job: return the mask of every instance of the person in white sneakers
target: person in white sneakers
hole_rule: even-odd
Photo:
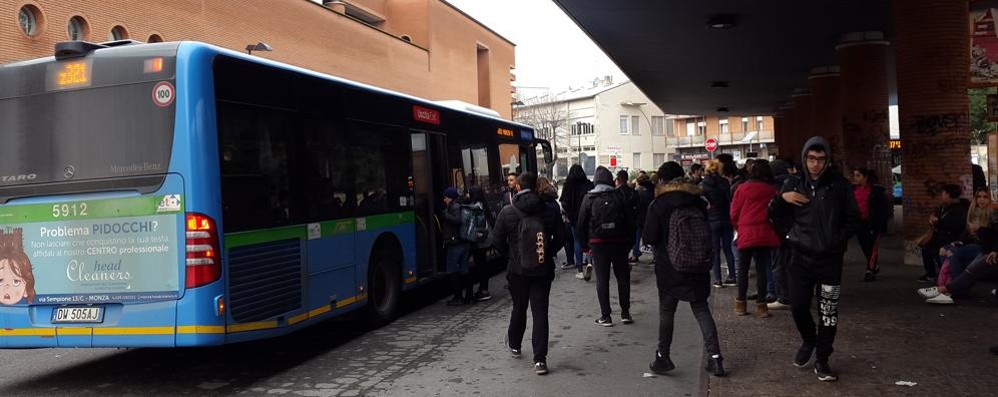
[[[926,299],[926,303],[935,304],[954,304],[953,296],[960,297],[967,296],[975,283],[980,279],[998,277],[998,252],[993,251],[988,254],[979,256],[959,275],[951,282],[943,286],[924,288],[918,290],[919,294]]]

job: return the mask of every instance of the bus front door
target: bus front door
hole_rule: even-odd
[[[446,142],[446,137],[440,134],[418,131],[413,131],[411,135],[412,143],[413,173],[413,188],[415,199],[415,206],[417,254],[417,268],[420,279],[433,276],[445,272],[446,268],[442,237],[442,228],[440,211],[443,207],[442,192],[447,186],[448,176]]]

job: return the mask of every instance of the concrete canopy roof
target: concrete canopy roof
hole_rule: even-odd
[[[648,97],[667,113],[698,114],[717,114],[718,107],[728,107],[731,114],[771,114],[793,94],[795,88],[805,87],[811,68],[837,64],[835,47],[843,34],[864,31],[882,31],[890,41],[890,0],[554,0],[594,41]],[[733,15],[736,26],[726,29],[709,29],[707,23],[714,15]],[[728,82],[728,89],[710,88],[714,81]]]

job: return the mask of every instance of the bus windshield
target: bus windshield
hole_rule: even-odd
[[[103,179],[103,190],[158,186],[168,169],[173,139],[174,107],[155,103],[153,93],[157,85],[173,83],[151,81],[69,91],[52,91],[33,95],[0,99],[0,159],[0,203],[19,196],[45,194],[45,189],[38,190],[39,185],[57,185],[47,193],[62,193],[94,189],[80,186]],[[135,178],[144,175],[160,175],[155,178]],[[107,180],[118,180],[109,185]]]

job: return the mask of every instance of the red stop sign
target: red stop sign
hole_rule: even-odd
[[[610,156],[610,166],[612,167],[616,167],[617,165],[617,161],[616,156]]]
[[[718,145],[716,139],[712,138],[710,138],[706,140],[705,145],[706,150],[710,152],[714,152],[717,149]]]

